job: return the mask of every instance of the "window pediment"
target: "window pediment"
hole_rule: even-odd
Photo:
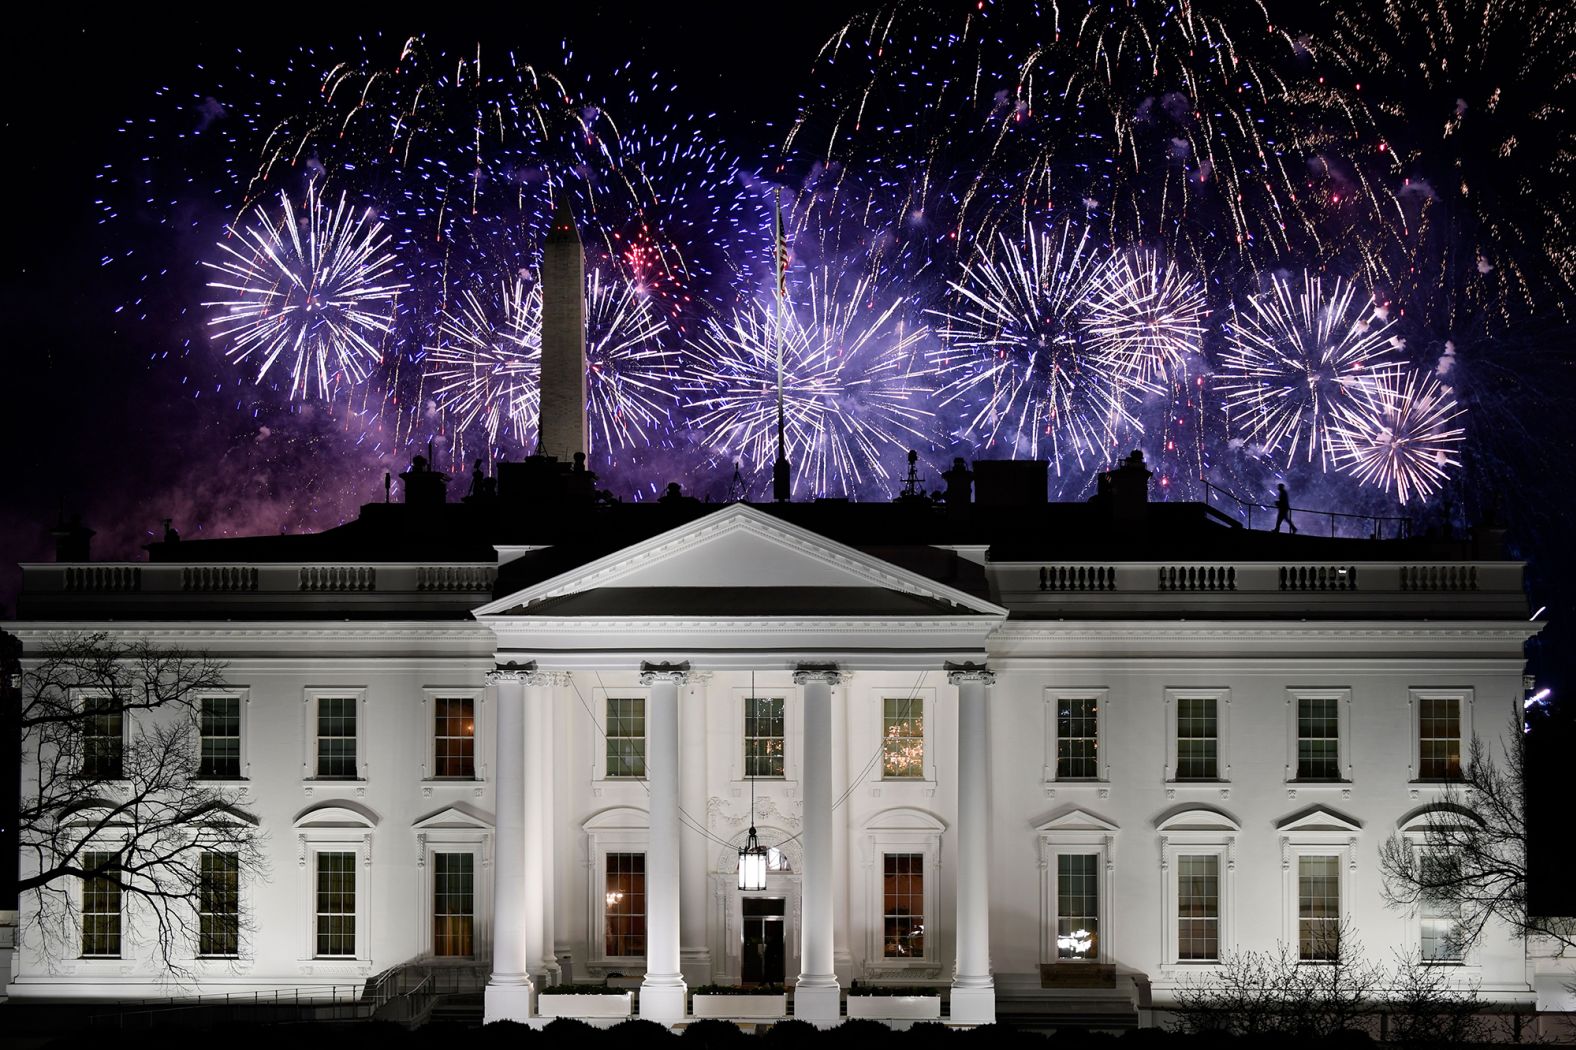
[[[586,832],[628,830],[639,830],[644,831],[649,829],[649,814],[644,810],[631,807],[618,806],[606,809],[594,814],[582,824],[582,829]]]
[[[467,807],[456,804],[441,809],[414,822],[412,828],[418,831],[441,830],[493,830],[493,824]]]
[[[367,808],[357,803],[346,800],[336,800],[312,806],[298,814],[292,824],[293,829],[302,830],[317,828],[375,828],[379,822],[377,815]]]
[[[1300,811],[1276,823],[1277,830],[1283,833],[1316,832],[1352,833],[1362,831],[1362,823],[1320,804]]]
[[[1484,822],[1482,818],[1468,807],[1456,803],[1441,802],[1422,806],[1408,813],[1398,821],[1397,828],[1401,833],[1422,834],[1432,829],[1447,827],[1482,826]]]
[[[940,819],[925,811],[908,807],[896,807],[879,812],[872,817],[865,823],[865,831],[918,831],[930,833],[943,833],[947,827]]]
[[[1036,831],[1042,835],[1052,835],[1073,832],[1091,832],[1112,833],[1119,830],[1118,826],[1083,809],[1075,807],[1037,826]]]
[[[1174,810],[1157,821],[1156,828],[1162,833],[1186,832],[1190,831],[1235,833],[1241,830],[1240,823],[1224,812],[1211,807],[1189,806]]]

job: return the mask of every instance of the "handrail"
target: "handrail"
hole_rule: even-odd
[[[1362,514],[1305,508],[1290,507],[1290,513],[1326,517],[1329,521],[1331,538],[1335,538],[1337,519],[1350,519],[1369,523],[1366,539],[1384,539],[1384,524],[1391,523],[1395,526],[1395,538],[1404,539],[1410,536],[1410,519],[1405,517]],[[1273,505],[1253,502],[1245,499],[1228,490],[1215,485],[1201,476],[1199,480],[1204,487],[1207,505],[1214,506],[1210,502],[1210,494],[1215,493],[1228,498],[1247,511],[1246,528],[1253,529],[1253,512],[1255,508],[1271,512],[1279,509]]]

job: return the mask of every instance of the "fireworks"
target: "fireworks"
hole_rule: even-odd
[[[1228,410],[1242,434],[1268,452],[1284,449],[1288,465],[1301,458],[1328,468],[1336,449],[1335,434],[1358,424],[1366,384],[1398,367],[1397,343],[1371,299],[1358,297],[1354,286],[1336,277],[1326,298],[1323,279],[1306,273],[1297,286],[1284,277],[1272,277],[1268,291],[1250,298],[1247,309],[1235,308],[1217,387],[1225,393]]]
[[[878,291],[868,276],[840,282],[837,275],[824,270],[812,274],[804,301],[767,306],[753,300],[728,319],[710,319],[697,345],[693,379],[695,423],[713,448],[739,457],[752,472],[772,463],[776,449],[778,361],[781,354],[785,437],[798,489],[819,495],[858,495],[870,480],[885,481],[907,446],[930,442],[925,432],[932,414],[919,395],[926,367],[919,348],[926,331],[905,321],[902,298]]]
[[[1120,435],[1140,429],[1130,410],[1131,385],[1119,374],[1116,358],[1094,351],[1088,330],[1090,295],[1107,262],[1088,236],[1064,225],[1058,234],[1044,232],[1028,236],[1025,249],[1003,235],[952,283],[953,302],[946,309],[933,311],[941,344],[932,356],[943,384],[937,396],[937,407],[962,409],[961,431],[987,449],[1000,449],[1018,458],[1049,458],[1059,474],[1074,462],[1081,468],[1102,460]]]
[[[1189,358],[1199,354],[1204,334],[1203,320],[1208,312],[1202,286],[1152,251],[1136,251],[1117,254],[1100,272],[1090,292],[1085,326],[1096,353],[1124,380],[1153,392],[1167,379],[1180,374]]]
[[[541,287],[518,275],[503,280],[495,297],[470,288],[461,295],[457,309],[444,312],[439,325],[439,344],[429,348],[428,367],[434,392],[450,414],[457,430],[463,432],[480,423],[491,446],[495,444],[506,421],[521,447],[534,448],[539,407]]]
[[[587,296],[587,390],[591,452],[651,445],[659,438],[678,400],[674,388],[679,356],[663,346],[660,340],[667,328],[666,322],[655,314],[649,299],[627,282],[605,279],[600,269],[591,274]]]
[[[282,356],[291,360],[290,397],[303,397],[311,393],[327,399],[334,384],[359,382],[382,356],[371,340],[389,333],[394,300],[404,286],[392,279],[394,261],[383,225],[370,210],[355,213],[343,194],[332,210],[322,204],[313,185],[309,186],[299,218],[287,194],[281,194],[282,214],[277,222],[261,211],[249,225],[229,231],[239,244],[221,242],[222,260],[207,265],[218,274],[208,285],[222,296],[203,305],[218,311],[208,321],[215,335],[230,344],[227,354],[236,361],[256,359],[259,382]]]
[[[1417,371],[1387,371],[1358,386],[1361,410],[1337,428],[1335,462],[1359,481],[1394,493],[1402,503],[1427,497],[1448,479],[1446,468],[1461,465],[1458,457],[1464,432],[1461,422],[1462,411],[1448,390],[1436,378]]]

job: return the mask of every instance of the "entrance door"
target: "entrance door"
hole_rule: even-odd
[[[743,935],[741,966],[741,983],[746,985],[759,984],[783,984],[785,977],[785,935],[784,931],[785,899],[778,897],[745,897],[741,899]]]

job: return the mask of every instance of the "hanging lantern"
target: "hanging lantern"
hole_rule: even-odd
[[[759,844],[756,828],[752,825],[749,829],[744,847],[739,850],[738,889],[745,891],[760,891],[765,889],[768,864],[767,850]]]

